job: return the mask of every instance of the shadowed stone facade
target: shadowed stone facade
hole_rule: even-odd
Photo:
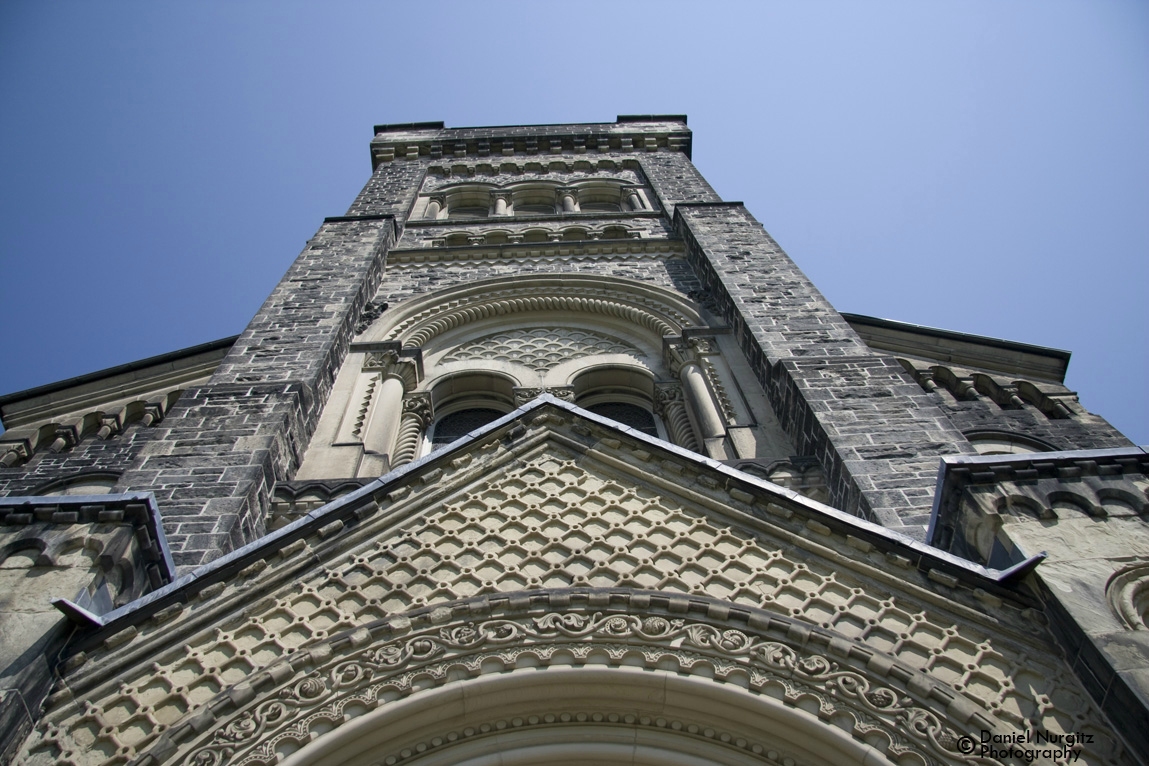
[[[6,633],[0,759],[25,764],[451,763],[499,757],[503,762],[878,763],[1136,762],[1149,756],[1149,742],[1138,728],[1149,701],[1147,457],[1064,388],[1067,352],[838,313],[740,202],[723,202],[689,161],[692,137],[683,116],[629,116],[609,124],[446,129],[440,122],[375,127],[372,176],[344,215],[327,219],[240,337],[0,398],[0,563],[15,595],[0,614],[6,626],[35,611],[37,628]],[[1041,733],[1061,738],[1034,759],[981,748],[982,739]]]

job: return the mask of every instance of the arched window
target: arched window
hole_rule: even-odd
[[[964,434],[980,455],[1026,454],[1053,451],[1054,447],[1036,438],[1005,431],[984,430],[967,432]]]
[[[573,382],[576,404],[592,412],[657,438],[666,438],[653,411],[653,381],[649,374],[632,368],[608,366],[590,369],[577,376]]]
[[[650,436],[659,437],[657,426],[653,413],[643,407],[627,402],[605,402],[587,407],[588,411],[616,421]]]
[[[518,216],[541,215],[554,215],[556,211],[555,190],[549,186],[528,186],[518,188],[512,193],[514,215]]]
[[[89,495],[107,494],[111,492],[119,477],[118,474],[107,472],[92,472],[54,480],[34,491],[33,495],[44,496]]]
[[[481,407],[477,407],[456,411],[437,420],[433,427],[430,440],[432,450],[438,449],[475,430],[492,422],[506,413],[499,410]]]
[[[446,377],[431,386],[431,397],[435,418],[427,433],[427,451],[433,451],[441,448],[472,431],[493,421],[514,409],[514,381],[502,375],[486,372],[470,372]]]
[[[453,219],[466,219],[485,218],[490,214],[491,194],[489,187],[480,187],[468,186],[452,190],[446,196],[448,218]]]

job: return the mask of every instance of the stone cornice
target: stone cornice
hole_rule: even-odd
[[[1023,606],[1029,601],[1012,587],[1018,568],[1002,571],[981,566],[807,498],[799,494],[625,426],[545,394],[535,400],[446,447],[391,472],[244,547],[199,568],[151,594],[105,615],[92,615],[63,602],[62,607],[71,618],[94,630],[80,643],[89,647],[162,612],[181,611],[185,604],[212,596],[230,580],[263,571],[269,559],[290,559],[310,548],[305,541],[313,539],[316,544],[342,535],[411,491],[410,485],[427,472],[438,477],[446,467],[468,465],[470,451],[479,445],[498,442],[511,445],[528,434],[528,427],[550,430],[548,417],[572,418],[574,438],[601,441],[613,454],[594,449],[595,457],[623,467],[633,461],[647,461],[638,470],[673,476],[676,488],[689,483],[697,500],[740,516],[746,523],[765,524],[804,547],[835,543],[857,551],[859,556],[879,554],[902,569],[901,579],[920,571],[927,580],[952,589],[963,589],[999,604],[1002,598]],[[615,457],[623,438],[630,444],[625,457]],[[299,566],[311,567],[313,552]],[[684,472],[686,466],[696,475],[690,482]]]
[[[462,128],[444,128],[442,123],[417,123],[389,126],[377,126],[371,148],[373,166],[398,159],[424,157],[485,157],[578,154],[609,151],[622,152],[677,151],[691,156],[691,133],[682,117],[650,116],[649,121],[645,118],[622,118],[616,123]]]
[[[497,245],[474,245],[459,247],[395,249],[388,253],[388,268],[406,268],[434,263],[474,262],[489,263],[520,259],[576,259],[611,260],[635,258],[650,259],[669,258],[681,255],[681,243],[670,240],[632,239],[626,240],[570,241]]]
[[[0,527],[9,533],[19,526],[31,528],[36,525],[119,524],[127,523],[136,527],[136,536],[145,560],[145,567],[154,569],[154,588],[166,585],[175,580],[175,566],[167,544],[155,498],[151,493],[135,493],[39,497],[35,496],[18,496],[0,497]],[[84,610],[82,615],[69,613],[67,609],[80,609],[65,599],[58,599],[63,610],[71,617],[83,620],[101,619]],[[51,594],[44,594],[47,599]]]

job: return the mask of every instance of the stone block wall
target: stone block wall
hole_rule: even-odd
[[[152,491],[163,511],[175,562],[184,572],[256,539],[266,532],[266,518],[275,481],[290,478],[298,465],[365,306],[381,281],[386,254],[396,239],[400,226],[389,212],[376,212],[327,220],[299,256],[206,385],[187,391],[146,449],[142,450],[116,487],[121,491]],[[369,185],[372,211],[385,211],[408,205],[421,176],[416,172],[405,172],[390,180],[374,175]]]
[[[727,320],[765,390],[780,420],[802,454],[818,456],[830,486],[831,503],[921,539],[927,524],[939,455],[973,453],[973,449],[932,399],[894,361],[871,350],[740,203],[678,203],[674,219],[676,230],[686,242],[688,256],[720,314]]]
[[[156,433],[155,427],[146,427],[139,423],[133,423],[110,439],[86,438],[70,449],[56,453],[45,450],[39,451],[27,462],[6,468],[0,466],[0,496],[11,496],[39,494],[53,484],[68,478],[90,473],[119,474],[128,468],[137,457],[141,449]]]
[[[1131,446],[1131,442],[1104,419],[1078,406],[1072,408],[1072,414],[1066,417],[1052,418],[1035,407],[1026,405],[1016,409],[1002,407],[984,398],[974,401],[957,401],[945,392],[935,396],[951,421],[963,432],[979,430],[995,430],[1032,437],[1045,443],[1057,450],[1100,449]]]

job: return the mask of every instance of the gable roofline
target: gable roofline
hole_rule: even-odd
[[[49,397],[73,389],[99,389],[101,384],[108,386],[119,385],[115,379],[155,379],[158,385],[175,370],[181,369],[179,362],[186,362],[190,365],[203,364],[194,358],[215,353],[221,361],[239,336],[235,335],[173,351],[0,396],[0,423],[6,428],[14,427],[29,416],[29,410],[41,406],[33,401]],[[90,392],[84,395],[90,397],[99,395]],[[4,423],[5,417],[16,422]]]
[[[546,394],[430,454],[386,474],[259,539],[206,564],[143,597],[103,615],[97,615],[61,597],[52,603],[77,624],[95,630],[81,644],[97,643],[172,606],[182,604],[210,586],[226,582],[238,574],[314,535],[327,540],[375,513],[379,506],[373,496],[402,488],[406,477],[416,475],[433,466],[449,463],[501,431],[503,440],[512,443],[527,432],[526,419],[553,408],[696,466],[706,472],[719,474],[742,487],[732,487],[732,493],[741,492],[750,503],[754,499],[742,486],[779,498],[808,511],[807,526],[816,532],[838,531],[890,555],[902,557],[904,567],[922,571],[928,578],[956,588],[960,584],[999,594],[1016,601],[1026,599],[1011,588],[1014,582],[1045,558],[1042,553],[1006,570],[995,570],[969,561],[805,497],[797,493],[590,412]],[[751,515],[730,504],[730,513]],[[765,519],[750,516],[761,523]]]
[[[1063,383],[1071,356],[1070,351],[887,319],[842,312],[842,316],[870,347],[897,355],[904,354],[943,363],[982,368],[1002,373],[1029,376]]]

